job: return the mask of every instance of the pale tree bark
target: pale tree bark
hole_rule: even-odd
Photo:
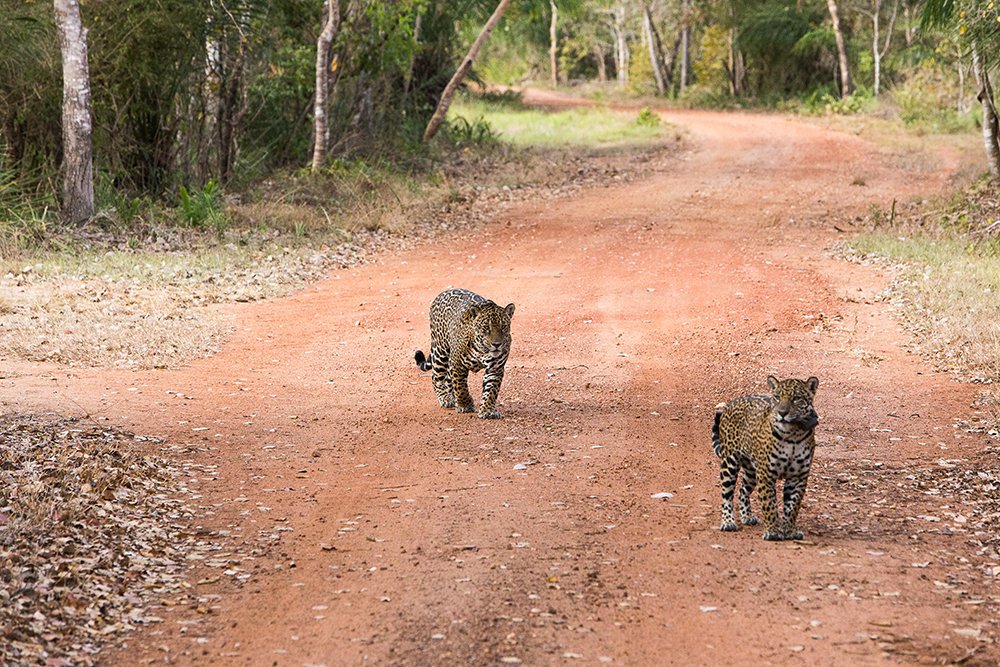
[[[555,88],[558,84],[558,56],[557,27],[558,9],[555,0],[550,0],[551,16],[549,31],[550,41],[549,55],[550,63],[551,85]]]
[[[838,6],[836,0],[827,0],[828,8],[831,17],[838,53],[838,58],[840,79],[841,97],[844,98],[850,95],[851,91],[851,87],[848,58],[844,36],[841,27],[839,16]]]
[[[627,36],[625,24],[626,10],[624,3],[619,3],[612,12],[612,29],[614,34],[616,47],[615,54],[616,76],[619,86],[625,86],[628,82],[628,74],[630,55],[628,47]]]
[[[314,98],[314,147],[311,166],[313,172],[319,171],[326,159],[329,140],[328,108],[329,78],[331,65],[330,52],[332,43],[339,29],[340,21],[340,9],[339,0],[325,0],[326,14],[325,21],[317,42],[315,93]]]
[[[662,68],[662,60],[658,43],[658,37],[655,32],[650,9],[648,4],[644,6],[644,30],[649,50],[649,55],[659,96],[664,95],[666,90]]]
[[[474,42],[455,73],[445,88],[434,112],[425,129],[423,139],[425,143],[429,141],[435,136],[443,122],[451,102],[458,88],[468,73],[483,44],[501,19],[511,0],[501,0]]]
[[[886,32],[884,44],[880,44],[882,0],[872,0],[872,12],[866,12],[872,20],[873,35],[872,42],[873,70],[873,92],[876,97],[880,94],[881,84],[881,62],[888,50],[890,45],[899,7],[899,0],[893,0],[892,12]]]
[[[979,90],[977,98],[981,104],[983,113],[982,128],[987,161],[990,174],[995,178],[1000,177],[1000,123],[987,67],[984,63],[978,45],[973,44],[972,53],[973,70]]]
[[[598,73],[598,80],[602,83],[608,82],[604,48],[602,44],[595,40],[595,41],[592,45],[592,52],[594,56]]]
[[[681,49],[680,58],[679,91],[683,92],[686,88],[689,82],[690,58],[690,41],[691,37],[690,18],[690,0],[682,0],[682,12],[680,34]]]
[[[54,0],[54,13],[62,57],[63,81],[62,130],[63,140],[63,177],[61,219],[66,224],[79,225],[88,221],[95,212],[94,189],[91,101],[86,39],[87,32],[82,25],[79,0]]]

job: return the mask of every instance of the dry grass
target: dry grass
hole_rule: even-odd
[[[850,241],[846,254],[857,261],[878,262],[894,271],[894,280],[883,296],[892,306],[899,320],[913,335],[914,348],[928,358],[939,368],[971,381],[988,385],[981,396],[984,405],[992,415],[992,424],[1000,424],[997,392],[991,388],[1000,384],[1000,200],[994,184],[981,180],[948,200],[930,202],[891,219],[883,212],[874,211],[869,220],[869,230]]]
[[[283,296],[338,269],[365,262],[370,255],[388,248],[409,248],[441,234],[451,235],[473,228],[513,203],[529,197],[567,195],[583,187],[619,182],[668,164],[668,151],[644,152],[639,160],[628,150],[611,157],[585,157],[570,151],[531,155],[499,145],[484,151],[457,151],[433,174],[419,178],[357,163],[337,166],[320,176],[298,174],[264,184],[226,207],[229,224],[224,230],[191,230],[165,224],[121,225],[111,218],[75,234],[51,238],[47,250],[16,254],[0,261],[0,357],[53,362],[77,366],[150,368],[174,366],[216,352],[230,328],[225,304]]]

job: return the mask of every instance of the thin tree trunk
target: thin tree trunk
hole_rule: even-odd
[[[329,140],[328,109],[330,61],[330,51],[333,40],[339,28],[340,20],[340,11],[339,0],[326,0],[325,4],[327,9],[325,22],[317,42],[316,70],[314,104],[314,147],[311,166],[313,172],[318,171],[326,160]]]
[[[898,14],[899,0],[894,0],[892,11],[886,33],[884,44],[880,45],[880,20],[881,0],[873,0],[873,10],[871,15],[873,23],[872,53],[873,57],[874,81],[873,92],[876,97],[880,94],[881,84],[881,63],[890,46],[895,23]]]
[[[987,68],[983,61],[978,45],[973,44],[972,53],[973,69],[979,91],[977,98],[982,105],[983,117],[983,137],[988,167],[991,175],[995,178],[1000,177],[1000,124]]]
[[[413,39],[415,48],[414,57],[410,59],[407,69],[406,75],[404,79],[404,90],[403,88],[404,97],[409,95],[416,58],[416,48],[420,43],[420,39],[422,18],[422,14],[418,13],[415,18],[414,25]]]
[[[625,86],[628,82],[629,54],[625,24],[625,7],[623,3],[619,3],[613,11],[613,22],[612,26],[615,38],[616,50],[616,75],[619,86]]]
[[[680,92],[684,91],[689,83],[690,59],[690,40],[691,36],[690,21],[690,0],[683,0],[682,3],[681,31],[680,38],[681,43],[679,88]]]
[[[555,88],[558,84],[558,63],[557,24],[558,10],[555,0],[550,0],[551,16],[549,31],[550,43],[549,53],[550,63],[551,85]]]
[[[905,20],[904,35],[905,42],[907,47],[912,46],[917,30],[917,21],[914,20],[914,16],[915,10],[908,4],[904,4],[904,16]]]
[[[77,225],[85,223],[93,216],[95,211],[94,188],[91,101],[87,47],[87,32],[82,25],[79,0],[54,0],[54,15],[61,49],[63,76],[62,132],[63,138],[63,177],[61,219],[64,224]]]
[[[872,47],[873,65],[873,94],[877,97],[880,91],[881,60],[879,46],[879,37],[881,0],[874,0],[873,5],[872,19],[873,29]]]
[[[653,26],[652,18],[649,6],[645,4],[644,9],[644,29],[646,38],[648,43],[649,55],[659,96],[664,95],[666,91],[662,69],[662,64],[657,42]]]
[[[964,114],[968,110],[965,103],[965,66],[962,60],[962,51],[960,46],[956,46],[956,65],[959,85],[957,99],[957,104],[956,109],[959,114]]]
[[[458,88],[470,70],[473,62],[486,39],[499,22],[512,0],[501,0],[491,16],[476,39],[459,67],[445,88],[434,112],[425,129],[423,139],[425,143],[429,141],[436,135],[445,117],[451,102]]]
[[[602,83],[606,83],[608,79],[605,58],[606,55],[602,46],[599,42],[595,41],[592,46],[592,50],[596,63],[598,74],[598,80]]]
[[[827,0],[828,8],[831,18],[838,52],[838,56],[840,79],[841,97],[844,98],[851,94],[851,85],[849,71],[849,65],[846,45],[841,27],[838,8],[836,0]]]

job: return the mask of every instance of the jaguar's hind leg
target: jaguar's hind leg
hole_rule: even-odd
[[[744,465],[742,469],[742,476],[739,494],[739,510],[740,520],[743,525],[756,525],[759,519],[751,513],[750,497],[756,486],[756,474],[755,469],[751,466]]]
[[[449,349],[442,346],[443,347],[432,347],[432,384],[440,405],[444,408],[453,408],[455,405],[455,395],[452,388],[452,383],[449,368]]]
[[[720,480],[722,493],[721,522],[720,531],[735,531],[740,529],[735,520],[733,502],[740,466],[738,458],[734,455],[730,455],[722,459],[720,466]]]

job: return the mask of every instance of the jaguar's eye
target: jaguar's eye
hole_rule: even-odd
[[[794,404],[798,407],[802,408],[808,406],[808,402],[804,399],[802,398],[798,398],[794,400]]]

